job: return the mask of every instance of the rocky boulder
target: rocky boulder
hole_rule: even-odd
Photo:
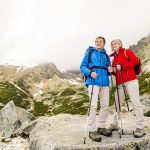
[[[2,110],[1,108],[0,115],[0,135],[1,139],[6,138],[8,138],[16,131],[22,126],[29,123],[30,122],[36,118],[32,115],[32,114],[25,110],[24,109],[15,107],[15,106],[13,102],[14,101],[10,101],[10,102],[6,104],[6,105]]]
[[[150,95],[144,94],[144,95],[140,97],[140,98],[142,105],[144,113],[144,115],[150,117]]]

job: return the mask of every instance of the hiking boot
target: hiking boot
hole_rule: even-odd
[[[136,138],[140,138],[144,136],[145,134],[144,129],[136,128],[136,132],[135,130],[133,136]]]
[[[96,131],[102,135],[107,136],[110,136],[108,137],[112,136],[112,132],[105,128],[98,128],[98,131]]]
[[[115,131],[120,130],[117,128],[119,127],[113,124],[110,124],[109,128],[107,128],[111,131]]]
[[[97,142],[100,142],[101,141],[101,137],[99,133],[95,131],[93,132],[89,132],[89,139],[90,137],[93,141]]]

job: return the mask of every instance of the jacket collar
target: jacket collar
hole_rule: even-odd
[[[101,53],[106,53],[106,50],[103,48],[101,51],[99,50],[95,47],[89,46],[89,48],[88,49],[93,51],[97,51]]]
[[[124,53],[125,48],[123,48],[121,47],[118,52],[119,53],[117,54],[116,52],[114,52],[109,56],[112,57],[116,57],[117,55],[121,53]]]
[[[122,46],[119,50],[118,55],[120,53],[124,53],[125,48],[122,48]]]

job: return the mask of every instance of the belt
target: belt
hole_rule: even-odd
[[[91,69],[95,68],[107,70],[107,68],[102,66],[92,66],[87,68]]]

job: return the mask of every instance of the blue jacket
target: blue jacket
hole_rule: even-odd
[[[109,75],[108,70],[105,69],[95,68],[90,69],[90,67],[95,66],[101,66],[106,68],[111,64],[110,62],[110,58],[106,55],[106,51],[107,50],[103,49],[100,51],[94,47],[92,47],[90,46],[87,50],[80,66],[81,71],[83,75],[87,77],[85,85],[86,83],[87,87],[88,85],[92,85],[94,81],[94,85],[101,86],[109,86]],[[99,76],[95,79],[94,79],[90,77],[90,73],[94,71],[96,71],[98,75]],[[92,53],[91,57],[90,62],[88,62],[89,60],[90,51],[92,51]]]

